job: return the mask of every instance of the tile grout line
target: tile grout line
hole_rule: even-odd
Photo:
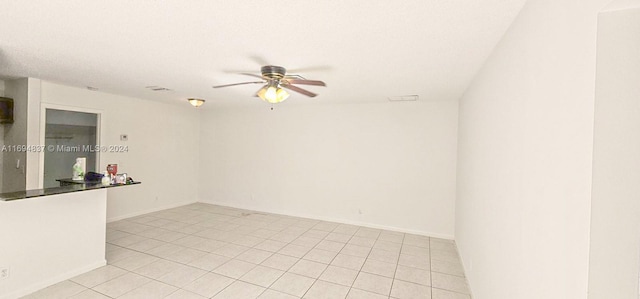
[[[396,276],[397,270],[399,266],[399,260],[402,253],[402,249],[404,246],[404,242],[405,234],[403,234],[402,242],[399,244],[401,244],[399,254],[398,252],[398,257],[396,261],[396,268],[394,272],[392,283],[392,286],[390,290],[389,297],[391,297],[391,293],[393,289],[393,286],[396,280]]]
[[[430,286],[430,290],[429,288],[430,293],[430,297],[433,298],[433,277],[432,272],[433,274],[432,267],[432,260],[431,256],[432,252],[431,245],[431,238],[429,238],[428,251],[429,249],[429,270]]]
[[[347,297],[353,288],[353,286],[358,277],[360,273],[360,270],[358,270],[358,273],[357,271],[356,276],[351,284],[347,293],[345,297]],[[349,245],[349,241],[351,241],[357,232],[357,229],[341,249],[332,260],[333,262],[337,256],[344,248],[348,243]],[[364,265],[364,263],[366,263],[366,259],[367,259],[370,253],[371,249],[365,258],[365,261],[361,267],[359,268],[361,269]]]

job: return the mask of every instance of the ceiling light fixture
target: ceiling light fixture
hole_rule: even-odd
[[[279,86],[279,82],[275,80],[271,80],[268,84],[261,88],[257,93],[258,97],[267,102],[273,104],[282,102],[288,98],[290,94],[285,90]]]
[[[188,102],[195,107],[199,107],[204,104],[205,100],[201,99],[190,98],[189,100],[188,98]]]

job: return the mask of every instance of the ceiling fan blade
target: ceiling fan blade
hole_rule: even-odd
[[[308,72],[325,71],[331,71],[332,69],[332,67],[327,65],[321,65],[319,66],[313,66],[300,68],[296,68],[288,70],[288,73],[304,73]]]
[[[288,84],[282,84],[281,86],[286,89],[288,89],[302,94],[310,97],[314,97],[318,95],[314,93],[296,86]]]
[[[257,55],[251,55],[253,56],[248,57],[259,65],[263,66],[266,65],[270,65],[270,64],[264,57]]]
[[[255,77],[258,78],[262,79],[264,78],[260,75],[252,73],[243,72],[239,74]]]
[[[309,85],[322,86],[326,86],[326,85],[323,81],[315,80],[310,80],[292,79],[287,79],[285,80],[291,84],[298,84]]]
[[[266,82],[262,81],[255,81],[253,82],[246,82],[230,84],[223,85],[211,86],[214,88],[220,88],[234,86],[238,85],[253,84],[263,84]]]
[[[252,70],[242,69],[244,70],[238,69],[226,69],[221,71],[224,73],[233,74],[250,73],[256,70]]]

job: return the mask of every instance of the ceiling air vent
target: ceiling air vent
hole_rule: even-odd
[[[170,89],[158,86],[146,86],[145,88],[149,89],[153,91],[168,92],[173,91]]]
[[[394,96],[388,97],[388,100],[392,102],[409,101],[416,101],[420,98],[419,97],[418,95],[405,95],[401,96]]]

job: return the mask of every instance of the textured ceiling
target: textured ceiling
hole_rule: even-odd
[[[260,66],[267,63],[286,67],[307,78],[323,80],[328,86],[307,88],[321,95],[313,99],[293,93],[287,102],[366,102],[385,101],[388,96],[419,94],[421,100],[450,100],[459,98],[521,8],[525,0],[414,0],[392,1],[369,0],[337,1],[300,0],[172,1],[150,0],[123,1],[71,0],[61,1],[41,0],[0,0],[0,77],[34,77],[70,85],[96,87],[102,91],[154,100],[183,101],[188,97],[200,97],[207,100],[206,107],[259,102],[252,96],[260,85],[250,85],[212,90],[213,85],[255,80],[251,77],[236,74],[232,71],[259,72]],[[160,86],[174,90],[170,92],[151,92],[145,86]]]

